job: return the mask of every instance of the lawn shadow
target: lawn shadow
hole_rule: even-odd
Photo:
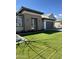
[[[19,33],[18,34],[22,36],[26,36],[31,35],[43,33],[47,34],[51,34],[59,32],[59,31],[48,30],[46,31],[32,31]]]

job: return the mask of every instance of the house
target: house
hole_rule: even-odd
[[[16,32],[27,31],[31,31],[32,30],[36,31],[41,30],[50,30],[54,28],[54,24],[55,18],[53,15],[54,14],[45,14],[42,12],[34,10],[29,8],[21,7],[21,8],[18,12],[17,10],[16,17]]]
[[[55,30],[58,31],[62,31],[62,20],[56,20],[54,23]]]
[[[54,24],[54,26],[55,28],[62,29],[62,20],[56,20]]]

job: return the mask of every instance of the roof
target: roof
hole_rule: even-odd
[[[50,13],[46,14],[43,14],[42,17],[44,19],[56,20],[56,19],[53,14],[54,13]]]
[[[46,18],[42,18],[43,20],[46,19],[44,20],[48,20],[57,21],[54,19]]]
[[[26,11],[27,11],[39,14],[44,14],[44,13],[39,11],[28,8],[22,6],[20,10],[16,12],[19,13],[20,13],[25,10]]]
[[[62,22],[62,20],[56,20],[56,22]]]

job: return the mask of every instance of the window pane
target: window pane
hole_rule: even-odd
[[[16,19],[16,26],[22,26],[22,16],[17,16]]]
[[[33,30],[34,28],[34,19],[31,19],[31,24]]]

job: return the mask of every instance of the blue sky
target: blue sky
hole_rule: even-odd
[[[23,6],[36,10],[41,11],[45,13],[52,13],[56,16],[54,17],[63,17],[61,16],[62,12],[62,0],[16,0],[16,10],[19,10],[21,6]]]

